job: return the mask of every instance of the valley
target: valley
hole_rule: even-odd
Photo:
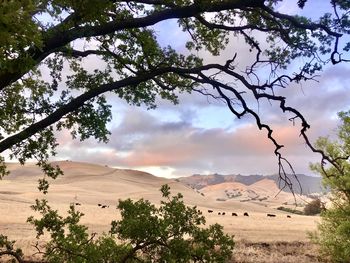
[[[264,243],[269,242],[308,242],[307,231],[315,230],[319,217],[296,215],[275,209],[283,204],[295,208],[295,202],[304,202],[306,197],[301,197],[284,191],[280,192],[273,180],[263,179],[249,186],[235,182],[226,182],[214,185],[208,185],[198,190],[178,180],[161,178],[141,171],[118,169],[105,166],[67,161],[57,163],[64,171],[64,175],[50,182],[49,192],[45,197],[37,191],[37,180],[42,176],[37,167],[29,164],[23,167],[17,164],[9,164],[11,174],[0,181],[0,233],[7,235],[12,239],[16,239],[19,246],[25,247],[28,253],[32,253],[35,241],[35,233],[30,224],[26,223],[27,216],[35,214],[30,208],[36,198],[46,198],[52,207],[65,214],[71,204],[75,204],[77,209],[83,213],[82,223],[87,225],[90,231],[100,233],[109,231],[110,222],[120,218],[120,213],[116,208],[118,200],[129,198],[136,200],[142,198],[149,200],[156,205],[160,203],[160,186],[167,183],[171,188],[172,195],[181,192],[184,196],[184,200],[187,205],[196,206],[207,219],[207,224],[219,223],[224,226],[225,232],[235,236],[235,241],[242,242]],[[273,214],[275,217],[268,217],[267,214]],[[249,216],[244,216],[245,212]]]

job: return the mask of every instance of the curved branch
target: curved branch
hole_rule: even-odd
[[[83,26],[75,25],[74,21],[78,18],[76,13],[70,15],[62,22],[58,25],[50,29],[43,33],[43,43],[41,48],[32,47],[17,59],[13,60],[11,68],[19,68],[13,72],[5,70],[0,73],[0,90],[17,80],[27,73],[29,68],[15,67],[25,57],[30,56],[33,62],[33,65],[37,65],[48,56],[76,39],[94,37],[113,33],[121,30],[151,26],[162,21],[172,19],[179,19],[192,17],[196,17],[208,27],[218,27],[219,25],[211,24],[200,18],[200,14],[207,12],[216,12],[235,9],[245,10],[248,8],[257,8],[265,11],[274,18],[285,19],[295,26],[302,29],[314,30],[319,29],[324,30],[327,34],[339,38],[343,35],[333,31],[324,25],[315,23],[300,23],[295,17],[276,12],[264,5],[264,0],[231,0],[229,1],[221,1],[213,3],[209,5],[203,5],[195,1],[193,5],[178,7],[176,6],[152,13],[144,17],[139,17],[113,21],[98,25],[87,25]],[[266,29],[252,26],[242,27],[229,27],[221,25],[219,26],[226,30],[235,30],[237,31],[250,28],[263,31]],[[148,4],[162,4],[162,1],[145,1],[135,1]],[[66,24],[73,22],[73,27],[67,27]],[[335,56],[336,52],[334,52],[333,57]]]
[[[155,24],[164,20],[185,18],[192,17],[204,12],[215,12],[232,9],[238,9],[244,7],[264,7],[264,0],[231,0],[229,1],[222,1],[208,5],[202,5],[197,2],[189,6],[169,8],[161,11],[155,12],[147,16],[139,18],[134,18],[112,21],[104,24],[93,26],[88,25],[75,27],[65,30],[59,25],[43,33],[43,45],[40,49],[35,47],[29,49],[24,56],[30,55],[35,65],[39,64],[44,59],[59,48],[64,46],[73,41],[80,38],[86,38],[99,36],[113,33],[117,31],[134,28],[147,27]],[[0,91],[8,85],[14,82],[24,75],[27,71],[25,68],[14,72],[5,71],[0,73]],[[21,57],[13,61],[14,65],[18,64],[22,57]]]
[[[169,68],[155,71],[134,77],[130,77],[116,82],[102,85],[99,88],[87,91],[87,92],[77,97],[61,107],[43,119],[31,125],[22,131],[18,133],[7,138],[0,142],[0,153],[20,142],[40,131],[53,124],[59,120],[65,115],[71,112],[76,110],[84,104],[85,102],[106,92],[119,89],[131,85],[136,85],[142,82],[150,79],[158,75],[169,71]]]
[[[264,129],[267,131],[267,135],[268,139],[272,142],[275,148],[274,152],[278,159],[279,175],[279,179],[285,183],[281,190],[288,187],[294,195],[293,185],[289,177],[287,172],[284,167],[285,162],[292,173],[292,174],[297,180],[300,189],[302,189],[301,185],[298,179],[290,162],[285,158],[284,158],[280,152],[280,149],[285,146],[278,143],[276,139],[273,136],[273,130],[269,125],[262,123],[260,118],[256,112],[249,108],[241,94],[235,89],[229,86],[212,79],[208,78],[202,74],[201,77],[203,77],[207,83],[211,83],[216,90],[217,90],[221,97],[225,100],[227,105],[232,113],[239,118],[247,114],[249,114],[253,116],[259,129],[261,130]],[[243,110],[241,113],[237,112],[232,105],[231,99],[224,93],[221,89],[227,90],[233,93],[235,96],[241,103]]]
[[[86,57],[92,55],[108,55],[109,53],[105,52],[107,51],[95,50],[86,50],[82,51],[74,49],[71,49],[66,47],[62,47],[55,50],[55,52],[58,52],[63,54],[66,56],[68,56],[76,58]]]
[[[214,79],[208,77],[203,74],[204,73],[198,72],[199,77],[187,76],[193,80],[203,84],[210,84],[219,94],[221,98],[223,98],[230,110],[236,117],[240,118],[246,114],[252,115],[255,119],[256,123],[260,130],[264,129],[268,132],[267,136],[269,140],[271,140],[275,147],[274,153],[278,158],[278,162],[280,179],[284,182],[283,188],[287,187],[294,193],[292,183],[287,172],[284,167],[285,163],[297,181],[300,188],[302,191],[302,187],[291,164],[287,159],[283,157],[279,150],[284,146],[279,144],[273,136],[273,131],[270,126],[261,122],[260,118],[256,112],[249,108],[240,92],[233,88]],[[300,136],[302,136],[308,147],[314,152],[320,154],[322,158],[322,162],[327,161],[340,171],[341,171],[341,167],[337,164],[337,159],[333,159],[328,156],[321,150],[315,148],[311,143],[306,133],[310,126],[302,114],[294,108],[286,105],[286,98],[282,96],[278,96],[266,93],[258,93],[258,90],[272,89],[276,82],[280,82],[282,78],[287,78],[283,75],[270,83],[271,84],[265,84],[261,86],[252,85],[241,75],[230,70],[227,66],[217,65],[212,65],[212,67],[222,71],[232,76],[241,82],[247,89],[251,91],[255,98],[259,100],[264,98],[270,100],[279,102],[279,106],[283,112],[290,112],[296,116],[292,118],[293,122],[297,118],[301,120]],[[239,101],[243,109],[240,113],[232,106],[232,99],[227,96],[221,89],[231,92]],[[293,78],[287,76],[290,82],[299,81],[300,76],[296,76]],[[344,157],[342,159],[346,159],[349,157]]]
[[[228,26],[226,25],[213,23],[208,21],[201,16],[197,14],[196,18],[197,20],[210,29],[218,29],[230,31],[252,30],[257,30],[263,32],[277,31],[279,29],[275,28],[266,28],[260,27],[256,25],[251,25],[249,24],[241,26]]]
[[[302,23],[296,19],[296,17],[290,15],[284,14],[277,12],[266,6],[263,6],[262,9],[273,16],[274,17],[289,21],[292,25],[298,28],[312,31],[315,30],[320,29],[326,32],[327,34],[332,36],[338,38],[342,36],[342,34],[331,30],[330,28],[322,24],[316,23]]]
[[[126,78],[122,80],[102,85],[98,88],[90,90],[83,94],[73,99],[68,103],[62,106],[54,112],[49,115],[43,119],[31,125],[20,132],[9,137],[8,137],[0,142],[0,153],[10,148],[16,144],[28,138],[41,130],[42,130],[58,121],[65,115],[76,110],[80,107],[87,101],[100,95],[106,92],[115,90],[123,88],[123,87],[137,85],[141,83],[152,79],[158,76],[163,74],[172,72],[178,74],[194,74],[199,72],[203,70],[207,70],[216,68],[220,65],[217,64],[211,64],[199,67],[190,69],[185,68],[167,67],[154,69],[148,72],[144,72],[136,76]]]

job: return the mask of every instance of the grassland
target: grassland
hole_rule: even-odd
[[[284,241],[266,242],[252,242],[245,240],[241,240],[236,244],[234,256],[232,262],[239,263],[308,263],[317,263],[326,262],[326,260],[319,258],[317,248],[314,244],[306,241],[302,242],[297,241],[289,242]]]
[[[51,184],[49,193],[46,197],[52,206],[64,214],[70,203],[80,203],[79,210],[85,214],[81,223],[88,225],[91,232],[101,233],[109,230],[110,221],[120,218],[120,214],[116,207],[118,199],[124,199],[129,197],[133,199],[145,198],[156,204],[159,203],[159,189],[162,184],[169,183],[173,193],[182,192],[186,203],[190,205],[197,205],[207,219],[208,224],[218,223],[222,225],[227,233],[235,236],[237,244],[232,262],[321,262],[317,255],[317,248],[310,244],[307,237],[307,231],[315,230],[318,217],[311,216],[291,215],[291,218],[287,218],[287,212],[276,210],[277,201],[263,205],[251,202],[241,202],[234,200],[229,200],[224,202],[216,201],[216,197],[209,194],[204,196],[176,181],[155,177],[149,174],[130,170],[120,170],[102,166],[70,162],[59,163],[65,171],[65,175]],[[0,181],[0,233],[6,235],[17,241],[18,246],[24,248],[24,252],[28,255],[34,254],[35,233],[30,225],[26,223],[26,218],[33,213],[30,208],[36,198],[42,198],[42,196],[36,189],[39,172],[34,166],[19,167],[18,165],[11,165],[12,175]],[[276,217],[266,217],[267,213],[274,213]],[[108,205],[103,210],[98,204]],[[243,216],[243,212],[248,212],[249,216]],[[231,216],[234,211],[239,216]],[[225,212],[225,216],[217,214],[220,213]],[[214,210],[210,214],[208,210]]]

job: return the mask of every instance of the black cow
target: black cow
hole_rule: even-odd
[[[218,212],[218,215],[221,215],[221,212]]]
[[[232,213],[232,216],[238,216],[237,213]]]
[[[103,205],[99,203],[98,206],[101,207]]]
[[[246,212],[244,212],[244,216],[248,216],[250,215]]]
[[[276,215],[274,214],[267,214],[268,217],[276,217]]]
[[[225,212],[222,212],[222,215],[225,215]]]
[[[101,208],[106,208],[108,206],[106,205],[102,205]]]
[[[291,218],[291,216],[289,215],[287,215],[287,218]]]
[[[213,213],[213,210],[208,210],[208,213]]]
[[[81,206],[81,203],[75,203],[76,206]]]

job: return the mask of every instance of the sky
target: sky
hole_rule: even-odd
[[[109,101],[113,107],[113,119],[109,126],[111,135],[107,144],[90,139],[83,142],[72,140],[68,131],[57,133],[59,145],[57,159],[90,162],[120,168],[126,168],[142,170],[158,176],[171,177],[188,176],[194,174],[210,174],[214,173],[227,174],[275,174],[278,170],[277,159],[273,152],[274,148],[265,131],[258,130],[253,119],[247,116],[239,120],[232,114],[224,104],[197,94],[179,94],[180,105],[173,105],[166,101],[159,100],[157,110],[148,110],[144,107],[129,106],[123,101],[107,93]],[[318,137],[334,134],[338,123],[336,112],[349,110],[350,93],[347,86],[350,81],[349,66],[342,64],[326,68],[318,79],[301,85],[294,85],[281,92],[288,97],[288,104],[300,110],[304,115],[311,126],[308,134],[312,142]],[[292,164],[296,173],[313,174],[309,169],[309,163],[320,161],[320,156],[310,151],[300,137],[298,122],[294,126],[288,119],[290,115],[284,115],[278,107],[266,103],[253,106],[261,113],[264,121],[271,123],[277,139],[285,146],[281,152]],[[186,38],[177,27],[175,21],[168,21],[155,26],[159,41],[163,46],[170,44],[180,52],[185,52],[184,45]],[[240,61],[248,63],[251,56],[238,40],[233,39],[230,44],[220,57],[213,57],[205,52],[199,53],[208,62],[221,61],[238,51]],[[280,6],[280,10],[293,14],[301,11],[296,7],[296,0]],[[308,10],[320,11],[325,7],[318,1],[309,0]],[[97,64],[93,61],[87,60],[88,66],[92,68]],[[315,16],[311,11],[308,16]]]

